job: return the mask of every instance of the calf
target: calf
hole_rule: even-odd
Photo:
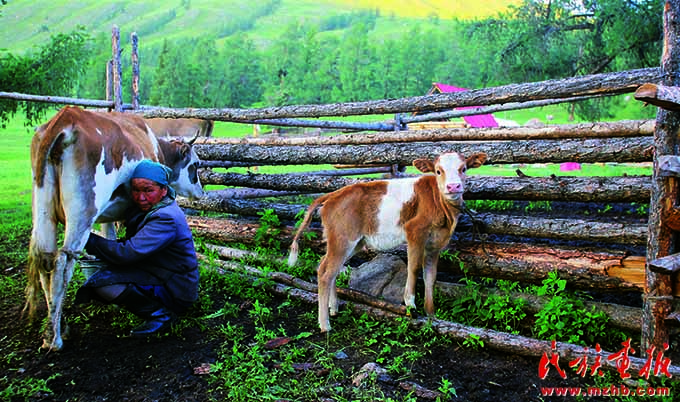
[[[458,153],[444,153],[434,160],[418,159],[412,164],[423,173],[434,173],[415,178],[359,183],[348,186],[318,198],[310,205],[290,247],[289,266],[295,265],[298,255],[298,241],[301,234],[309,224],[314,210],[321,205],[321,219],[327,244],[327,250],[318,267],[318,314],[319,324],[322,332],[330,331],[329,312],[333,315],[337,314],[336,278],[339,270],[348,259],[364,245],[377,250],[386,250],[406,242],[408,254],[408,274],[404,292],[404,303],[410,307],[415,307],[415,277],[418,270],[423,266],[425,287],[425,310],[428,315],[434,315],[433,288],[436,276],[439,253],[448,243],[457,223],[458,217],[464,205],[463,196],[467,169],[481,166],[487,159],[486,153],[477,153],[467,158]]]

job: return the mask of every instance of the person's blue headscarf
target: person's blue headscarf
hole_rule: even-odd
[[[130,179],[138,178],[142,178],[154,181],[160,185],[164,186],[168,189],[167,196],[173,199],[175,198],[175,190],[169,186],[169,182],[172,173],[171,169],[164,165],[147,159],[143,160],[136,166]]]

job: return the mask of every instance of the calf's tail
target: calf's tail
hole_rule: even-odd
[[[314,211],[325,201],[326,197],[322,196],[313,201],[308,208],[305,214],[304,218],[297,231],[293,239],[289,249],[290,251],[288,261],[288,266],[293,267],[297,262],[299,254],[299,248],[298,243],[300,237],[304,231],[309,225],[311,221]]]

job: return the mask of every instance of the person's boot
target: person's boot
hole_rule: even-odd
[[[110,303],[123,307],[135,315],[146,321],[132,330],[130,335],[136,337],[146,337],[155,334],[164,332],[169,329],[171,325],[176,319],[176,315],[160,302],[145,294],[134,284],[129,284],[123,292]]]

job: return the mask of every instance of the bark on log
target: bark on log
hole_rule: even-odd
[[[287,138],[283,137],[231,138],[211,138],[199,139],[196,144],[222,145],[229,144],[241,144],[265,146],[320,145],[360,145],[390,143],[395,142],[469,141],[526,140],[553,139],[598,138],[652,136],[654,131],[654,121],[649,119],[644,121],[629,121],[590,123],[563,125],[554,125],[542,127],[506,127],[484,128],[456,128],[408,131],[398,131],[387,133],[361,133],[330,136],[302,137]]]
[[[676,155],[678,143],[677,137],[680,130],[680,113],[658,109],[654,146],[655,148],[654,171],[650,204],[648,245],[647,250],[647,261],[653,261],[677,252],[675,244],[677,236],[663,221],[663,215],[677,203],[680,192],[678,188],[678,179],[674,177],[664,177],[660,175],[658,157],[664,155]],[[669,341],[669,329],[666,323],[666,318],[672,310],[671,302],[674,292],[673,285],[677,278],[672,280],[670,275],[660,274],[647,267],[645,281],[645,301],[643,309],[642,350],[648,350],[652,345],[662,351],[663,345]],[[665,2],[664,19],[664,47],[661,59],[661,70],[664,78],[662,84],[669,86],[680,86],[680,45],[680,1]]]
[[[552,271],[557,271],[573,288],[611,292],[628,291],[642,291],[644,280],[644,257],[636,256],[627,256],[622,252],[598,252],[583,250],[566,249],[540,245],[530,245],[511,243],[466,242],[459,244],[450,244],[447,249],[451,255],[456,255],[458,260],[454,262],[440,259],[439,266],[441,271],[459,273],[459,261],[464,263],[468,274],[478,276],[540,284]],[[244,223],[234,220],[198,217],[189,217],[187,219],[196,236],[215,241],[251,244],[255,233],[260,225],[256,223]],[[325,245],[322,240],[321,229],[311,228],[318,235],[312,240],[305,240],[301,246],[323,253]],[[282,227],[279,239],[284,246],[290,244],[295,231],[288,227]],[[402,245],[393,251],[405,256],[405,249]]]
[[[197,144],[193,146],[199,157],[204,160],[219,160],[243,162],[255,162],[259,165],[324,164],[386,164],[411,165],[414,160],[420,158],[433,158],[445,152],[459,152],[468,155],[478,152],[486,152],[488,157],[486,164],[526,163],[595,162],[647,162],[652,160],[652,149],[653,139],[649,137],[631,137],[629,138],[505,141],[489,143],[443,141],[439,142],[394,143],[362,145],[294,146],[283,147],[242,144],[207,145]]]
[[[649,202],[651,187],[651,179],[645,176],[633,177],[567,177],[563,176],[545,177],[513,177],[469,176],[467,183],[467,189],[464,196],[466,200],[486,199],[491,200],[538,200],[592,202]],[[334,191],[345,186],[372,179],[354,179],[339,177],[318,177],[284,174],[250,174],[218,173],[208,170],[201,170],[200,175],[201,182],[205,184],[259,188],[283,191],[293,191],[323,193]]]
[[[570,249],[539,245],[532,245],[517,243],[464,242],[460,244],[450,244],[447,248],[452,255],[456,255],[459,261],[440,261],[439,267],[444,271],[460,273],[459,262],[463,262],[467,273],[471,275],[539,284],[552,272],[557,271],[562,278],[567,279],[570,287],[577,289],[583,289],[607,292],[632,291],[643,292],[644,256],[629,256],[622,252],[599,252],[576,249]]]
[[[390,114],[406,112],[424,112],[445,110],[465,106],[489,105],[528,101],[608,94],[612,95],[632,92],[645,82],[658,83],[663,79],[659,68],[648,68],[614,73],[600,74],[530,83],[516,84],[458,92],[389,100],[341,103],[321,105],[298,105],[249,109],[224,108],[220,109],[184,109],[162,108],[147,109],[143,111],[145,117],[159,117],[172,118],[195,117],[210,120],[241,122],[250,122],[260,119],[269,119],[303,117],[342,116],[376,114]]]
[[[680,111],[680,90],[676,87],[672,87],[646,83],[636,90],[634,97],[638,100],[645,102],[670,111]]]
[[[646,245],[647,229],[647,224],[632,224],[628,222],[605,222],[592,219],[581,219],[547,218],[528,216],[516,216],[499,213],[479,213],[474,216],[477,225],[475,229],[482,233],[531,237],[547,239],[588,241],[613,244]],[[307,209],[308,205],[267,203],[234,199],[206,197],[199,200],[192,201],[183,198],[178,200],[180,207],[257,217],[260,212],[266,209],[272,209],[279,218],[294,220],[298,212]],[[462,215],[457,230],[465,224],[473,224],[466,215]],[[317,221],[319,216],[317,211],[314,216]]]

